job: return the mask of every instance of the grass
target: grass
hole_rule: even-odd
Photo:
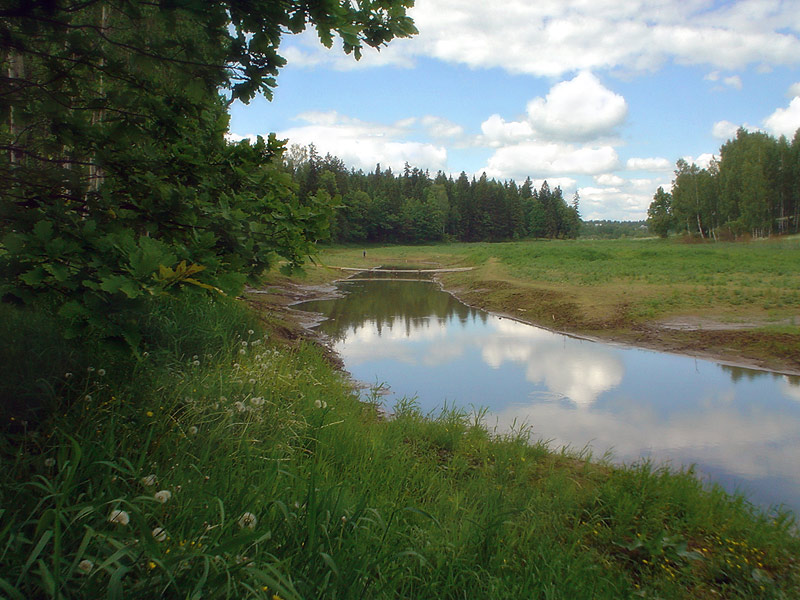
[[[4,401],[0,451],[0,595],[9,598],[524,598],[791,598],[800,595],[800,543],[792,514],[758,511],[743,498],[703,487],[691,472],[672,472],[644,463],[620,469],[567,452],[556,452],[521,429],[504,436],[485,430],[476,416],[450,410],[424,416],[412,400],[400,401],[390,422],[379,418],[374,402],[362,402],[318,347],[304,342],[286,343],[278,313],[259,318],[239,301],[157,301],[141,320],[147,345],[139,358],[128,358],[91,345],[72,351],[46,318],[4,306],[1,320],[9,331],[34,322],[24,343],[3,349],[5,362],[19,367],[33,357],[44,370],[37,377],[22,370],[3,390],[5,400],[29,378],[47,392],[33,413]]]
[[[716,352],[733,361],[743,357],[764,366],[793,370],[800,370],[800,273],[792,266],[800,262],[800,236],[743,243],[690,244],[660,239],[534,241],[369,248],[364,258],[361,248],[329,248],[321,254],[321,263],[333,266],[373,266],[385,263],[475,267],[470,272],[440,274],[441,282],[470,304],[562,330],[674,349]],[[713,321],[715,330],[744,323],[757,337],[736,333],[724,336],[701,331],[675,333],[662,328],[650,329],[655,322],[688,316]],[[332,277],[325,269],[311,269],[311,278]]]

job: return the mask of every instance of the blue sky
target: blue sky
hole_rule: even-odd
[[[248,105],[233,105],[229,132],[234,140],[274,132],[291,144],[315,144],[322,154],[330,152],[357,169],[374,170],[376,163],[399,171],[405,162],[424,169],[489,177],[560,184],[567,199],[578,190],[585,219],[642,219],[658,186],[669,189],[676,160],[683,157],[704,167],[739,126],[791,138],[800,123],[800,0],[744,0],[737,2],[686,0],[418,0],[411,12],[420,33],[412,39],[395,40],[379,52],[368,49],[359,63],[335,46],[330,51],[319,44],[313,31],[283,38],[281,52],[289,62],[280,74],[272,103],[258,97]]]

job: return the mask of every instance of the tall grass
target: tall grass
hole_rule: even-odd
[[[278,344],[238,302],[196,300],[187,302],[158,301],[142,319],[146,345],[138,358],[125,361],[93,346],[73,352],[65,341],[31,334],[10,360],[41,356],[51,368],[41,375],[51,393],[48,409],[22,427],[17,406],[7,407],[0,453],[0,595],[10,598],[561,598],[780,598],[800,595],[799,545],[791,514],[758,512],[743,499],[704,488],[691,473],[673,473],[645,464],[621,470],[550,449],[523,430],[499,437],[484,428],[477,417],[447,409],[436,415],[423,415],[411,399],[398,404],[390,421],[380,419],[373,403],[362,402],[315,346]]]

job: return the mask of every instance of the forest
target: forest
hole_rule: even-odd
[[[537,190],[528,177],[520,187],[514,181],[500,182],[488,178],[484,172],[478,180],[462,172],[456,180],[439,171],[434,178],[428,172],[406,164],[402,172],[394,174],[390,168],[382,169],[379,163],[371,173],[349,169],[339,158],[328,154],[321,158],[313,144],[308,147],[292,146],[285,156],[285,164],[297,185],[300,202],[335,207],[328,223],[327,236],[319,240],[343,243],[374,242],[414,243],[446,240],[472,242],[510,240],[528,237],[547,238],[575,238],[580,231],[579,200],[577,193],[568,205],[559,187],[551,189],[546,181]]]
[[[719,150],[719,159],[714,159],[705,169],[681,159],[677,161],[675,174],[670,193],[659,187],[648,210],[648,226],[653,233],[666,237],[671,232],[681,232],[704,239],[735,239],[746,235],[756,238],[774,234],[797,233],[800,229],[800,129],[796,132],[791,142],[783,135],[779,139],[759,131],[750,132],[740,127],[735,138],[727,141]]]

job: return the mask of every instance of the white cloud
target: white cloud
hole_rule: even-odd
[[[610,132],[624,121],[628,108],[624,98],[603,86],[597,77],[589,72],[582,72],[569,81],[564,81],[553,86],[545,98],[538,97],[530,101],[527,107],[528,120],[534,129],[547,137],[570,140],[579,140],[592,139]]]
[[[712,135],[717,139],[728,140],[736,137],[736,133],[740,126],[729,121],[723,120],[715,123],[712,128]]]
[[[800,96],[800,82],[796,82],[798,83],[795,83],[789,88],[788,93],[789,97],[791,98]]]
[[[435,139],[455,139],[464,135],[464,128],[461,126],[445,118],[428,115],[420,120],[422,125],[425,127],[429,135]]]
[[[533,177],[544,177],[555,175],[598,174],[614,170],[618,165],[619,161],[616,151],[610,146],[591,147],[549,142],[540,142],[532,141],[498,148],[489,159],[485,170],[488,176],[503,179],[511,178],[521,180],[529,175]]]
[[[594,180],[598,185],[619,187],[625,184],[625,179],[617,175],[607,173],[603,174],[594,176]]]
[[[526,119],[522,121],[505,121],[500,115],[494,114],[481,124],[485,143],[493,147],[525,141],[543,140],[586,141],[599,138],[610,133],[625,120],[628,108],[625,99],[602,85],[598,78],[589,72],[582,72],[571,80],[563,81],[553,86],[545,97],[537,97],[528,102]]]
[[[342,54],[338,41],[332,50],[324,49],[312,30],[286,39],[281,52],[295,64],[309,66],[324,63],[339,69],[356,69],[389,64],[408,67],[420,56],[431,57],[476,68],[501,68],[514,73],[525,73],[542,76],[558,76],[578,70],[653,70],[670,60],[680,64],[707,65],[718,71],[740,69],[750,65],[797,65],[800,61],[800,20],[795,2],[769,2],[754,0],[712,4],[707,0],[630,0],[623,3],[617,0],[573,1],[483,0],[477,3],[458,0],[428,0],[417,4],[410,12],[420,33],[412,38],[395,40],[379,52],[366,47],[361,62]],[[717,79],[726,85],[737,87],[736,75],[724,79],[717,71]]]
[[[730,76],[723,79],[723,83],[728,86],[736,89],[741,90],[743,86],[741,79],[738,75],[733,75],[735,76]]]
[[[668,171],[672,170],[672,164],[668,159],[659,157],[653,158],[631,158],[626,161],[625,167],[627,170],[638,171]]]
[[[696,157],[693,157],[688,155],[681,157],[689,164],[695,164],[702,169],[708,168],[712,161],[716,159],[715,155],[710,153],[704,153]]]
[[[288,138],[291,143],[305,145],[313,143],[321,154],[330,153],[340,158],[349,166],[371,171],[378,162],[384,167],[390,166],[394,170],[402,169],[405,162],[432,171],[445,170],[447,161],[447,152],[444,147],[432,144],[405,140],[416,119],[407,119],[388,125],[367,122],[342,115],[333,110],[325,112],[307,112],[296,117],[306,124],[278,132],[278,138]]]
[[[776,136],[784,135],[791,140],[795,133],[800,126],[800,96],[795,96],[791,101],[787,108],[779,108],[764,120],[765,128],[771,133]]]
[[[624,2],[605,0],[566,2],[555,0],[484,0],[478,3],[459,0],[430,0],[418,3],[411,12],[421,33],[409,46],[417,55],[426,55],[479,68],[499,67],[512,72],[555,77],[579,69],[653,69],[670,60],[684,64],[705,64],[718,69],[727,70],[762,64],[796,65],[800,60],[797,8],[793,2],[778,3],[749,0],[713,5],[706,0],[661,1],[635,0]],[[794,25],[794,33],[787,32]]]
[[[670,188],[670,181],[649,180],[634,180],[612,187],[598,187],[588,186],[579,188],[581,214],[584,219],[641,220],[646,218],[648,208],[658,187]]]
[[[527,122],[508,122],[501,118],[500,115],[494,114],[481,124],[481,128],[486,142],[489,146],[496,147],[525,140],[532,139],[535,135],[531,125]]]

